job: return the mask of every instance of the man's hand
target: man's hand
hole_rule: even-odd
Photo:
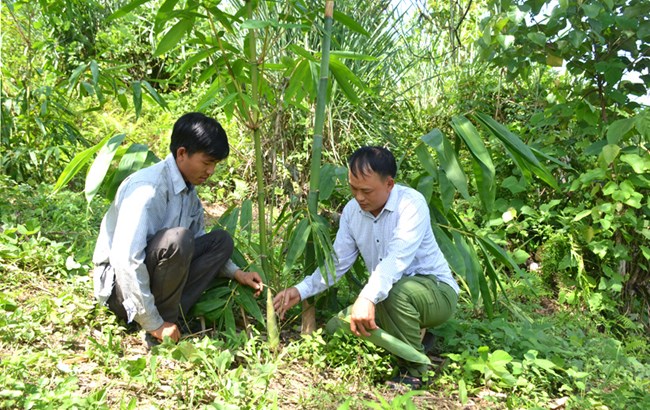
[[[374,330],[379,328],[375,322],[375,304],[369,300],[362,297],[358,297],[352,308],[350,320],[350,328],[353,333],[358,336],[362,335],[365,336],[370,336],[369,330]]]
[[[284,319],[284,315],[289,309],[297,304],[301,300],[300,295],[296,287],[291,287],[286,289],[279,292],[275,297],[273,301],[274,308],[280,319]]]
[[[255,290],[254,296],[257,297],[261,294],[263,288],[263,284],[262,280],[260,276],[257,272],[245,272],[241,270],[237,270],[234,275],[234,279],[241,284],[248,286]]]
[[[181,335],[179,330],[176,324],[168,322],[164,322],[162,326],[157,329],[148,332],[157,339],[163,341],[164,337],[167,336],[175,342],[179,340]]]

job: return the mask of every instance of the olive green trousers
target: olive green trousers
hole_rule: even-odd
[[[410,277],[405,277],[395,283],[386,299],[376,305],[376,320],[378,325],[387,332],[410,345],[420,352],[425,353],[421,340],[421,329],[433,328],[445,322],[452,317],[456,309],[458,296],[452,287],[445,283],[440,282],[432,275],[418,275]],[[406,363],[409,373],[415,376],[420,376],[427,370],[427,366]]]
[[[385,300],[377,304],[375,310],[375,318],[378,326],[393,336],[405,342],[420,352],[425,353],[421,340],[421,329],[432,328],[438,326],[452,317],[456,310],[458,296],[452,287],[439,281],[432,275],[417,275],[408,277],[404,277],[394,284]],[[405,366],[411,375],[419,377],[427,370],[427,366],[406,362]],[[345,325],[341,320],[340,325]]]

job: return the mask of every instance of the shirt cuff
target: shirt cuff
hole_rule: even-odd
[[[362,290],[358,296],[369,300],[375,305],[387,298],[387,294],[383,296],[383,292],[381,292],[381,289],[375,289],[369,282]]]
[[[156,312],[155,314],[144,314],[135,316],[135,320],[145,331],[149,332],[157,329],[161,327],[164,323],[164,321],[160,315]]]
[[[303,281],[299,283],[295,286],[298,291],[300,295],[301,300],[304,300],[309,297],[313,296],[314,293],[311,291],[311,287],[306,283],[306,280],[303,280]]]
[[[222,276],[230,279],[234,279],[235,272],[241,269],[230,259],[228,259],[228,260],[220,272],[224,275]]]

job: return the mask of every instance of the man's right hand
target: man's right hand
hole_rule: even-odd
[[[284,315],[289,309],[297,304],[301,300],[300,295],[296,287],[291,287],[286,289],[279,292],[275,297],[273,301],[273,305],[276,312],[279,315],[280,319],[284,319]]]
[[[162,326],[157,329],[148,332],[157,339],[163,341],[164,337],[167,336],[175,342],[179,340],[181,335],[179,330],[176,324],[168,322],[164,322]]]

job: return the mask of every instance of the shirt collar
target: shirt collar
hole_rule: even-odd
[[[384,211],[389,212],[394,212],[397,208],[398,200],[397,185],[394,186],[390,193],[386,203],[380,212],[376,217],[371,213],[360,208],[359,212],[373,219],[379,219],[384,212]]]
[[[179,194],[186,190],[188,191],[192,189],[192,185],[186,183],[178,167],[175,159],[172,154],[168,154],[168,155],[164,160],[169,171],[174,194]]]

